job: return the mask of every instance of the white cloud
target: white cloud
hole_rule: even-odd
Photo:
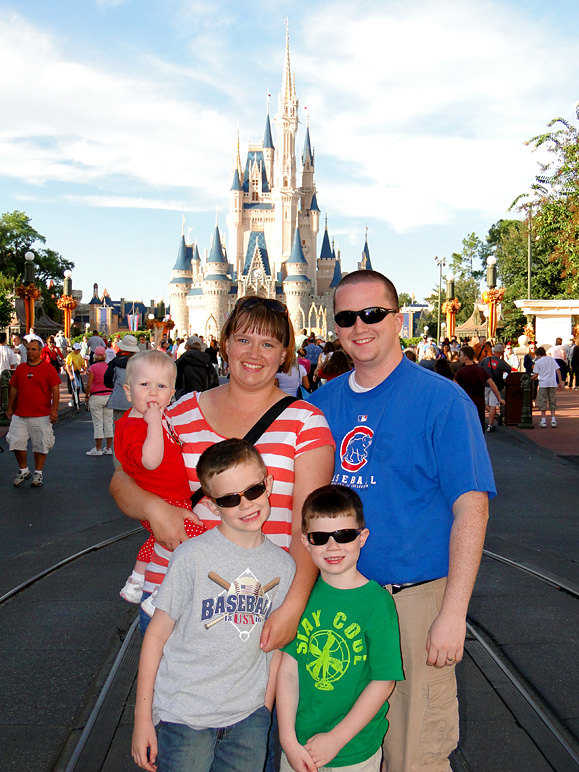
[[[561,102],[575,89],[570,76],[577,68],[579,57],[574,41],[559,41],[555,51],[545,44],[546,19],[534,20],[497,3],[448,0],[442,3],[370,4],[356,10],[350,4],[334,5],[331,14],[320,8],[304,23],[298,51],[293,53],[302,103],[308,105],[312,123],[312,140],[319,150],[317,167],[326,166],[325,202],[344,215],[371,216],[388,221],[399,233],[415,226],[449,222],[465,209],[493,215],[503,212],[518,192],[527,188],[536,165],[523,141],[543,127],[547,119],[561,111]]]
[[[227,188],[235,143],[234,124],[225,114],[207,105],[162,94],[161,85],[147,80],[145,75],[140,79],[71,60],[62,51],[55,37],[37,28],[16,14],[0,14],[0,69],[14,74],[0,83],[0,99],[3,105],[3,121],[0,127],[0,174],[15,177],[36,185],[54,181],[115,188],[121,179],[129,180],[129,187],[140,185],[154,189],[190,188],[192,197],[211,205]]]

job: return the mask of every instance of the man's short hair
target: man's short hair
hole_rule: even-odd
[[[502,343],[496,343],[492,348],[493,353],[499,354],[503,352],[504,351],[504,347]]]
[[[468,346],[462,346],[460,350],[460,354],[461,353],[468,359],[472,361],[474,361],[475,357],[475,352],[473,347],[466,345]]]
[[[546,356],[546,351],[544,347],[542,346],[541,346],[536,349],[536,354],[539,356]]]
[[[2,332],[0,332],[0,345],[4,345],[6,343],[6,339],[7,339],[6,333]]]
[[[358,494],[353,490],[344,486],[331,484],[319,488],[311,492],[305,500],[302,510],[302,531],[305,535],[309,530],[312,521],[321,517],[336,518],[343,516],[353,516],[359,528],[365,528],[365,522],[362,503]]]
[[[349,273],[341,279],[334,293],[334,311],[335,309],[335,298],[338,290],[343,286],[367,283],[378,283],[382,284],[389,304],[398,311],[399,309],[399,303],[398,294],[395,285],[385,276],[381,273],[373,270],[360,270]]]
[[[128,358],[126,370],[126,383],[130,385],[132,378],[134,378],[135,369],[140,366],[162,367],[170,370],[173,384],[176,378],[177,369],[174,360],[161,350],[146,350],[132,355]]]
[[[210,482],[213,477],[227,470],[240,465],[256,462],[265,476],[267,475],[267,468],[260,453],[253,444],[243,439],[231,438],[220,442],[216,443],[207,448],[201,455],[196,467],[198,479],[205,494],[210,496]]]

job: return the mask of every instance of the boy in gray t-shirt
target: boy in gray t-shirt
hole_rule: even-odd
[[[261,529],[270,514],[269,497],[273,480],[256,448],[244,440],[231,439],[211,446],[202,454],[197,467],[198,477],[213,512],[222,518],[217,527],[180,545],[172,556],[167,575],[154,602],[156,609],[144,639],[139,667],[132,750],[133,758],[140,767],[151,772],[179,772],[183,769],[246,772],[263,768],[280,652],[265,654],[259,646],[262,627],[269,614],[283,602],[296,570],[292,558],[263,535]]]

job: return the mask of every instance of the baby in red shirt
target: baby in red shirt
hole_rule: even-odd
[[[124,471],[135,480],[140,487],[159,496],[172,505],[192,511],[191,494],[179,441],[169,430],[163,416],[175,391],[176,366],[174,360],[161,350],[142,351],[130,358],[127,365],[124,389],[128,399],[132,406],[116,423],[114,444],[115,454]],[[132,573],[119,594],[126,600],[133,603],[141,603],[143,592],[152,593],[161,583],[168,563],[167,550],[157,545],[148,520],[140,522],[152,534],[140,550]],[[186,533],[190,538],[204,532],[207,528],[186,517],[184,523]]]

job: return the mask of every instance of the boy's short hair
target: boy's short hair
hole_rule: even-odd
[[[547,355],[546,352],[545,348],[542,346],[538,346],[540,347],[536,348],[536,353],[537,355],[542,357]]]
[[[474,361],[476,355],[473,347],[466,345],[468,346],[462,346],[460,350],[461,353],[468,359],[472,361]]]
[[[214,444],[206,449],[201,455],[196,467],[198,479],[205,494],[209,495],[209,483],[213,477],[227,470],[240,465],[255,462],[259,465],[265,476],[267,472],[267,468],[260,453],[253,444],[243,439],[231,438]]]
[[[162,351],[156,350],[145,350],[130,357],[127,362],[126,373],[126,383],[130,385],[131,380],[134,376],[135,369],[141,365],[166,368],[172,372],[173,384],[176,378],[177,370],[174,360]]]
[[[358,527],[365,528],[365,521],[361,499],[355,491],[345,486],[330,484],[319,488],[310,493],[304,503],[302,510],[302,533],[307,534],[312,520],[323,517],[336,518],[343,516],[353,516],[356,520]]]

